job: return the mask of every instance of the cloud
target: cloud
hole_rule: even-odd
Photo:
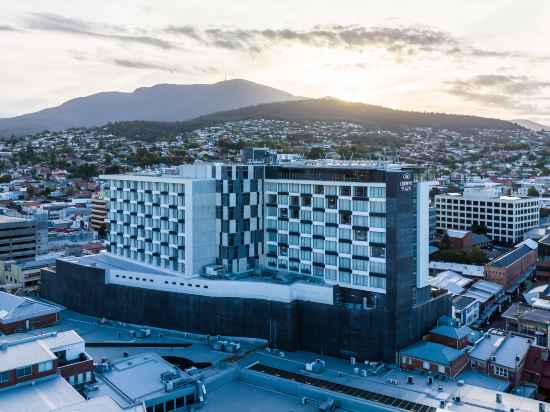
[[[15,27],[8,25],[0,25],[0,32],[20,32],[21,30]]]
[[[173,49],[178,47],[175,43],[156,37],[141,34],[137,34],[122,26],[93,23],[82,20],[69,18],[51,13],[31,13],[24,19],[25,25],[28,29],[50,32],[59,32],[74,35],[90,37],[102,39],[113,40],[126,43],[133,43],[151,46],[163,49]]]
[[[150,70],[155,70],[166,71],[172,73],[181,71],[181,69],[163,64],[159,64],[140,60],[127,59],[121,58],[115,58],[108,61],[121,67],[133,69]]]
[[[353,25],[339,25],[315,26],[307,30],[297,30],[288,28],[278,29],[256,29],[212,28],[202,29],[189,25],[182,26],[166,26],[162,32],[171,36],[184,37],[206,47],[213,47],[227,50],[254,53],[259,53],[267,49],[280,44],[290,45],[295,44],[318,48],[338,48],[356,50],[363,50],[369,48],[381,48],[397,56],[399,60],[419,54],[429,54],[442,55],[455,58],[499,59],[528,59],[533,62],[541,62],[550,60],[550,56],[536,56],[516,51],[507,51],[484,49],[472,46],[450,34],[436,28],[419,26],[391,27],[368,27]]]
[[[170,26],[165,28],[164,32],[173,35],[183,36],[196,41],[203,45],[225,49],[252,52],[259,52],[275,44],[286,43],[300,44],[313,47],[322,47],[358,49],[374,46],[383,47],[392,52],[426,52],[441,51],[451,53],[458,45],[457,41],[445,32],[431,28],[409,27],[371,27],[334,25],[321,27],[317,26],[310,30],[276,29],[249,30],[237,29],[212,28],[201,30],[192,26]]]
[[[510,110],[520,113],[528,113],[545,112],[550,109],[546,105],[545,100],[546,90],[550,91],[550,82],[536,80],[524,75],[516,75],[485,74],[475,76],[465,80],[456,80],[446,83],[450,86],[448,92],[453,95],[463,98],[469,101]]]

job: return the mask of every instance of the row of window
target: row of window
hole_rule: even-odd
[[[288,261],[284,259],[280,259],[268,257],[267,262],[267,266],[299,273],[306,275],[312,275],[316,277],[323,278],[327,281],[336,282],[343,284],[351,284],[355,286],[375,288],[382,289],[386,289],[386,280],[384,277],[372,276],[355,273],[351,273],[348,271],[314,265],[307,263],[303,263]],[[385,264],[382,263],[384,272],[385,270]]]
[[[470,200],[451,198],[447,197],[443,197],[435,196],[436,203],[457,204],[465,205],[484,206],[494,207],[513,208],[514,206],[519,207],[538,206],[538,201],[527,201],[527,200],[519,202],[506,202],[490,201]]]
[[[31,364],[26,366],[15,369],[16,375],[16,379],[25,378],[23,377],[31,376],[33,367]],[[37,364],[38,373],[42,373],[47,372],[53,369],[53,361],[49,361],[43,362]],[[9,382],[11,371],[6,371],[4,372],[0,372],[0,384],[5,384]]]
[[[177,183],[155,182],[149,182],[133,180],[111,180],[107,183],[111,190],[122,189],[126,189],[147,190],[160,192],[185,193],[185,185]]]
[[[182,282],[170,281],[166,281],[162,282],[166,285],[178,286],[183,286],[200,288],[203,287],[204,289],[208,289],[208,285],[204,285],[188,283],[186,284]],[[157,282],[154,279],[148,278],[143,277],[143,278],[137,276],[115,275],[116,279],[117,278],[140,281],[153,283]]]
[[[171,259],[167,257],[163,258],[157,255],[147,254],[142,252],[138,252],[127,248],[117,246],[116,244],[112,244],[107,248],[110,252],[116,255],[127,258],[144,263],[162,268],[180,272],[185,273],[185,262],[179,262],[175,258]]]
[[[386,197],[386,191],[384,186],[347,186],[325,185],[300,184],[294,183],[287,183],[265,182],[265,192],[283,192],[297,194],[313,194],[335,196],[346,196],[384,198]]]

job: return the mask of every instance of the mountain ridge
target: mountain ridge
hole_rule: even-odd
[[[263,103],[296,99],[293,95],[284,91],[242,79],[233,79],[210,84],[177,84],[163,83],[151,86],[137,88],[131,92],[106,91],[70,99],[58,105],[35,112],[8,118],[0,119],[0,136],[28,134],[45,130],[57,131],[73,127],[91,127],[100,126],[110,122],[139,120],[168,122],[173,121],[184,121],[211,113]]]
[[[226,122],[256,119],[263,119],[297,121],[345,121],[357,123],[371,129],[400,130],[417,127],[428,127],[455,130],[488,129],[515,130],[522,129],[518,125],[502,120],[472,116],[395,110],[379,106],[349,102],[338,99],[319,98],[268,103],[227,111],[213,113],[183,122],[120,122],[106,125],[113,134],[136,139],[152,140],[156,137],[171,137],[205,127],[218,125]]]
[[[550,126],[536,122],[530,120],[524,119],[514,119],[510,121],[528,129],[535,131],[550,130]]]

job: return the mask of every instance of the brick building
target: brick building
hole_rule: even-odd
[[[445,325],[441,325],[431,330],[426,337],[427,340],[437,343],[459,350],[464,348],[469,345],[469,335],[473,332],[468,326],[456,327]]]
[[[459,230],[451,230],[447,230],[447,234],[451,248],[456,249],[470,249],[473,245],[473,233],[469,231]]]
[[[508,290],[512,291],[534,270],[537,260],[537,242],[528,240],[521,243],[513,250],[488,263],[485,267],[485,273],[487,280],[498,283]]]
[[[29,298],[17,296],[0,291],[0,332],[4,334],[10,334],[22,331],[27,331],[32,329],[45,327],[53,324],[58,321],[60,309],[58,307]]]
[[[458,350],[438,343],[423,341],[401,350],[399,360],[401,368],[407,370],[416,370],[427,371],[436,374],[441,374],[450,377],[455,377],[464,370],[468,363],[468,356],[466,351],[462,350]]]
[[[86,354],[84,340],[74,330],[60,333],[53,333],[4,342],[0,342],[0,389],[10,387],[49,376],[59,374],[74,386],[93,381],[93,359]]]
[[[495,334],[487,334],[477,342],[469,354],[471,368],[475,369],[489,376],[509,381],[515,385],[520,383],[522,374],[529,349],[533,342],[527,338],[513,335]]]

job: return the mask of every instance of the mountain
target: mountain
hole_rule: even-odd
[[[544,125],[539,123],[524,119],[513,119],[515,120],[511,120],[511,122],[515,123],[527,129],[535,131],[548,130],[550,130],[550,126]]]
[[[371,128],[396,129],[419,127],[428,127],[453,130],[476,129],[518,129],[519,127],[509,122],[496,119],[473,116],[396,110],[368,104],[348,102],[332,98],[323,98],[262,104],[203,116],[193,120],[190,122],[221,122],[257,118],[292,120],[351,121]]]
[[[37,132],[47,129],[52,131],[76,127],[100,126],[110,122],[137,120],[169,122],[187,120],[211,113],[270,102],[275,102],[296,99],[292,94],[245,80],[235,79],[212,84],[193,84],[189,85],[161,84],[155,86],[139,88],[130,93],[118,92],[104,92],[70,100],[56,107],[48,108],[40,111],[11,118],[0,119],[0,136],[15,135]]]
[[[518,125],[497,119],[469,116],[394,110],[388,108],[360,103],[353,103],[331,98],[297,100],[263,104],[227,111],[209,114],[185,122],[171,123],[147,122],[124,122],[108,125],[112,133],[130,138],[149,140],[163,136],[172,136],[204,127],[219,124],[230,121],[235,121],[251,119],[264,119],[298,121],[310,120],[337,121],[347,121],[357,123],[372,129],[379,129],[396,130],[415,127],[428,127],[460,131],[476,129],[493,129],[508,130],[521,129]]]

